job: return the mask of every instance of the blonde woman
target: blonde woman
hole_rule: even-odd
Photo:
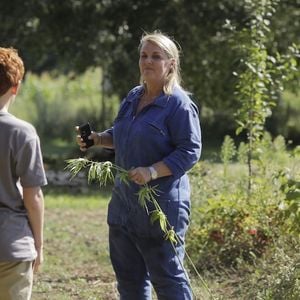
[[[121,300],[136,300],[151,299],[151,282],[159,299],[170,300],[192,299],[191,290],[182,265],[184,254],[184,237],[189,224],[190,202],[190,190],[188,177],[186,173],[199,159],[201,151],[201,134],[197,108],[190,98],[188,93],[181,87],[179,51],[174,41],[166,35],[156,32],[149,34],[145,34],[141,39],[139,47],[139,65],[141,80],[141,84],[131,90],[122,102],[113,127],[101,133],[92,133],[90,137],[96,146],[111,148],[115,150],[115,160],[117,165],[129,171],[131,182],[129,186],[116,179],[108,211],[110,256],[117,280]],[[158,185],[159,193],[157,199],[169,222],[173,227],[181,242],[176,245],[177,256],[170,242],[164,239],[164,235],[158,224],[151,224],[149,216],[137,201],[137,193],[140,186],[146,183],[153,187]],[[78,135],[78,143],[82,151],[86,151],[86,145]],[[148,211],[154,210],[149,204]]]

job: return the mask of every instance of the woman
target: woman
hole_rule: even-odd
[[[182,265],[184,254],[184,237],[189,223],[190,201],[190,191],[188,178],[186,172],[199,160],[201,149],[201,135],[197,108],[180,85],[180,70],[179,51],[174,42],[164,34],[156,32],[144,35],[141,39],[139,49],[140,56],[139,61],[141,80],[141,85],[132,89],[122,103],[112,128],[102,133],[92,133],[90,137],[95,145],[115,149],[116,164],[129,171],[130,184],[126,185],[116,178],[112,196],[108,211],[109,237],[110,255],[113,267],[117,277],[120,299],[136,300],[151,299],[151,282],[159,299],[179,300],[186,299],[192,299],[191,290]],[[137,198],[137,193],[141,185],[147,183],[151,186],[158,186],[159,194],[156,198],[180,240],[176,245],[176,254],[170,241],[164,239],[164,235],[158,224],[151,224],[146,210],[139,205]],[[81,150],[86,151],[86,145],[78,135],[77,140]],[[152,211],[150,206],[147,211]]]

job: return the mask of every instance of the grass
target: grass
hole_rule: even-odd
[[[42,300],[47,299],[56,300],[71,299],[102,300],[117,299],[114,274],[109,260],[106,218],[106,209],[108,201],[108,196],[95,195],[89,196],[84,196],[54,195],[49,194],[45,196],[46,205],[45,216],[45,261],[41,272],[36,275],[33,290],[32,300]]]

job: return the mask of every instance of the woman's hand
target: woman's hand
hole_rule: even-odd
[[[134,182],[139,185],[143,185],[147,183],[151,180],[151,174],[149,168],[145,167],[140,167],[133,169],[128,172],[129,178]]]
[[[88,137],[89,139],[94,141],[94,145],[99,145],[99,144],[101,141],[101,135],[96,132],[92,131],[91,135]],[[80,150],[84,152],[87,151],[86,143],[82,139],[80,134],[78,134],[76,137],[76,141],[80,148]],[[79,133],[79,127],[77,125],[75,128],[78,133]]]

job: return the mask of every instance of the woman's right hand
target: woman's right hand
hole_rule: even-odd
[[[81,137],[81,135],[79,133],[79,128],[77,125],[75,128],[78,134],[76,137],[76,141],[79,146],[81,151],[83,152],[87,151],[86,144]],[[91,134],[88,138],[94,141],[94,145],[99,145],[100,141],[100,137],[98,133],[93,131],[92,132]]]

